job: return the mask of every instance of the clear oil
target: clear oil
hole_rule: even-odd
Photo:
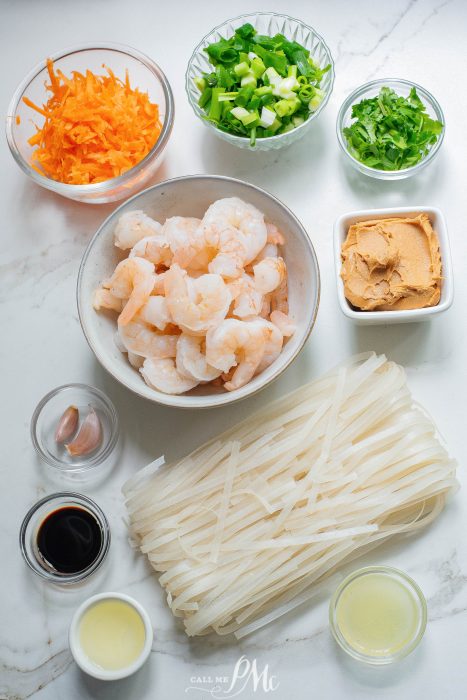
[[[82,649],[92,663],[105,670],[119,670],[129,666],[138,659],[143,650],[146,636],[143,620],[135,608],[123,600],[115,599],[98,601],[83,614],[79,628],[79,640]]]
[[[368,656],[379,657],[397,654],[414,639],[419,626],[420,612],[413,594],[402,582],[384,574],[375,572],[360,576],[351,581],[339,596],[336,609],[336,620],[341,633],[348,644],[360,653]]]

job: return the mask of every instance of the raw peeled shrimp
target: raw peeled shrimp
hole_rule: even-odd
[[[174,322],[184,331],[193,334],[200,334],[204,335],[207,330],[217,325],[226,317],[231,301],[231,294],[222,277],[216,274],[205,274],[196,279],[190,278],[185,271],[174,263],[164,276],[165,291],[168,307]]]
[[[272,323],[264,319],[257,319],[256,322],[262,326],[266,339],[264,353],[256,373],[261,372],[272,364],[280,354],[283,346],[283,335],[280,329]]]
[[[205,341],[203,337],[190,335],[183,333],[178,337],[176,357],[176,366],[179,372],[184,376],[203,382],[209,382],[220,376],[221,370],[215,368],[208,364],[204,350]]]
[[[286,266],[284,260],[280,257],[268,257],[263,260],[253,267],[255,286],[260,293],[265,294],[272,292],[279,287],[286,275]]]
[[[140,309],[138,316],[141,320],[155,327],[159,330],[164,331],[169,323],[172,323],[172,318],[168,308],[167,299],[163,296],[157,295],[155,296],[150,296],[147,302]]]
[[[173,258],[173,254],[167,241],[162,234],[159,235],[147,236],[138,241],[132,248],[129,255],[130,258],[135,257],[139,257],[148,260],[156,266],[162,265],[169,268]]]
[[[128,352],[128,360],[132,367],[136,369],[140,369],[144,363],[145,359],[145,358],[139,355],[135,354],[131,352]]]
[[[109,289],[103,287],[95,290],[93,300],[93,306],[96,311],[99,311],[101,309],[107,309],[115,311],[119,313],[121,312],[125,303],[123,299],[118,298],[111,293]]]
[[[193,217],[182,217],[176,216],[167,219],[164,224],[162,230],[164,236],[173,254],[173,262],[178,264],[183,268],[191,271],[204,273],[208,272],[208,267],[211,257],[205,246],[203,237],[200,228],[201,220]]]
[[[165,287],[164,283],[165,275],[167,271],[156,273],[154,286],[152,291],[152,295],[156,295],[165,296]]]
[[[154,265],[148,261],[137,257],[125,259],[118,264],[112,276],[109,281],[109,288],[112,295],[120,299],[128,300],[119,317],[119,325],[125,325],[130,322],[133,317],[149,298],[154,287],[156,277],[154,273]]]
[[[256,288],[253,278],[244,272],[242,276],[229,283],[228,286],[234,301],[232,313],[235,317],[242,318],[255,317],[260,314],[263,304],[263,296]]]
[[[134,368],[139,369],[142,365],[145,358],[128,351],[122,340],[118,331],[114,334],[114,341],[117,348],[121,353],[127,354],[129,362]]]
[[[288,294],[287,275],[285,275],[280,284],[271,294],[271,311],[279,311],[286,315],[287,315],[289,310],[288,299]]]
[[[293,322],[288,315],[278,310],[274,310],[270,315],[270,320],[280,331],[284,337],[289,337],[293,335],[296,329],[296,326]]]
[[[267,243],[277,245],[285,245],[285,240],[282,234],[279,230],[276,225],[271,223],[266,223],[267,233]]]
[[[247,266],[246,270],[249,273],[251,273],[254,266],[263,260],[267,258],[277,258],[279,255],[279,250],[277,244],[267,243],[266,244],[253,261]]]
[[[112,276],[95,291],[93,301],[95,309],[112,309],[119,313],[116,344],[149,385],[166,393],[177,394],[186,392],[201,383],[209,382],[230,391],[245,385],[253,376],[273,363],[282,350],[284,340],[295,332],[295,326],[288,314],[287,266],[279,253],[284,237],[275,224],[265,223],[263,214],[254,206],[235,197],[218,200],[209,207],[203,219],[176,216],[170,217],[161,225],[141,211],[134,211],[121,216],[114,233],[116,246],[127,251],[128,257],[117,265]]]
[[[181,394],[190,390],[197,386],[199,382],[182,375],[177,369],[173,359],[162,359],[150,358],[145,360],[143,365],[139,371],[148,385],[155,389],[168,394]]]
[[[261,309],[259,313],[259,316],[266,319],[269,319],[271,311],[271,294],[268,294],[263,296],[263,301]]]
[[[133,248],[137,242],[146,237],[159,235],[162,227],[158,222],[152,219],[140,210],[136,210],[121,215],[117,223],[114,233],[114,242],[116,246],[124,250]]]
[[[215,256],[209,265],[209,271],[233,279],[240,275],[244,267],[256,257],[266,243],[267,231],[264,216],[256,207],[235,197],[216,200],[207,210],[201,224],[201,228],[206,247],[215,251]]]
[[[164,334],[156,331],[156,329],[138,318],[123,326],[119,326],[119,333],[120,339],[127,351],[145,358],[174,358],[176,354],[178,335]]]
[[[237,389],[249,382],[258,369],[265,353],[266,342],[270,333],[266,335],[262,319],[251,321],[244,321],[236,319],[226,319],[215,328],[209,330],[206,336],[206,358],[209,364],[227,373],[232,366],[237,365],[231,379],[224,385],[227,390]]]

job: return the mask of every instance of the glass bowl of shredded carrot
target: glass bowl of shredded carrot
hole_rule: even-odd
[[[98,46],[85,45],[50,56],[35,68],[18,87],[9,106],[6,127],[10,150],[22,170],[40,185],[68,198],[91,203],[104,203],[125,199],[144,187],[160,165],[173,126],[174,104],[171,88],[162,70],[148,57],[132,48],[114,44],[103,44]]]

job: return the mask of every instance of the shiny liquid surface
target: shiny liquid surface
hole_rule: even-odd
[[[101,549],[102,543],[102,532],[99,524],[95,517],[88,510],[75,506],[66,506],[49,514],[40,525],[37,536],[37,549],[40,556],[41,564],[54,571],[65,574],[77,573],[86,569],[95,561]]]
[[[90,661],[100,668],[106,670],[120,670],[129,666],[139,658],[144,647],[146,636],[144,622],[135,608],[125,601],[118,599],[100,600],[86,610],[81,620],[79,628],[79,641],[82,649]]]
[[[420,615],[414,595],[401,581],[380,573],[371,573],[359,577],[350,582],[340,595],[336,609],[336,620],[341,633],[348,644],[360,653],[370,656],[380,657],[397,654],[414,639],[418,631]]]

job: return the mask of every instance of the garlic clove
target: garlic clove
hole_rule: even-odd
[[[73,442],[66,445],[66,449],[71,456],[80,456],[88,454],[95,450],[100,445],[102,438],[102,427],[101,422],[94,408],[90,407],[90,410],[82,424]]]
[[[55,441],[60,444],[72,438],[77,428],[79,419],[79,411],[77,407],[71,404],[63,413],[57,425],[55,433]]]

